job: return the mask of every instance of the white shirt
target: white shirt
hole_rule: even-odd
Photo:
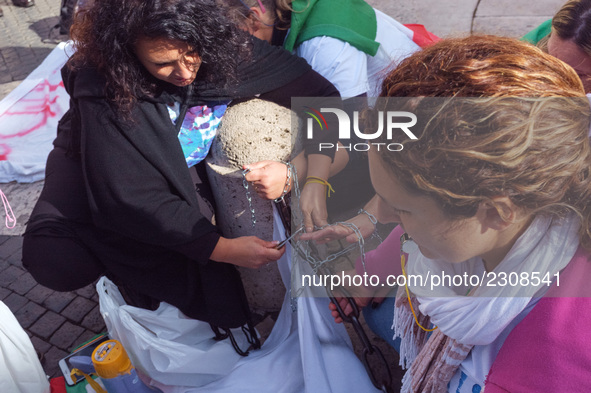
[[[335,38],[324,36],[316,37],[306,41],[297,47],[295,54],[307,60],[314,70],[330,81],[339,91],[342,97],[347,98],[367,93],[368,97],[375,97],[379,94],[383,77],[402,60],[420,48],[412,40],[413,32],[392,18],[376,9],[377,28],[376,41],[381,44],[375,56],[371,56],[345,42]]]

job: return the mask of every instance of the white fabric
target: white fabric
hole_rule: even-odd
[[[466,296],[468,287],[439,287],[435,290],[415,285],[411,279],[408,287],[418,298],[420,313],[431,316],[431,321],[441,332],[463,344],[474,345],[470,353],[462,362],[448,385],[448,393],[466,393],[475,391],[480,392],[492,364],[505,340],[512,330],[531,310],[549,288],[546,282],[539,287],[529,286],[498,286],[494,287],[480,286],[476,288],[471,296]],[[494,271],[497,275],[502,272],[519,274],[537,272],[542,279],[547,272],[552,282],[555,273],[561,271],[572,259],[579,245],[578,234],[579,220],[572,214],[564,219],[552,219],[538,215],[515,243],[511,249]],[[435,275],[442,276],[444,272],[449,275],[475,274],[481,276],[484,271],[484,264],[480,258],[474,258],[463,263],[454,264],[425,258],[420,252],[411,252],[407,266],[407,274],[420,276]],[[403,360],[411,364],[416,356],[416,348],[409,337],[402,337],[400,349],[401,365]],[[395,337],[400,336],[400,324],[403,320],[400,308],[396,307],[394,314]]]
[[[339,91],[342,97],[354,97],[364,93],[371,97],[378,97],[380,90],[381,82],[387,71],[391,70],[402,60],[421,48],[412,41],[413,32],[392,18],[378,10],[374,9],[377,21],[376,41],[381,44],[375,56],[370,56],[346,42],[328,36],[315,37],[302,43],[296,49],[295,53],[308,61],[312,68],[331,82]]]
[[[110,337],[119,341],[126,350],[134,366],[140,371],[163,384],[185,384],[195,386],[201,386],[221,378],[229,372],[229,368],[238,361],[240,357],[233,348],[229,340],[217,341],[212,339],[213,333],[208,323],[186,317],[178,308],[163,302],[157,310],[152,311],[127,305],[121,295],[116,285],[103,276],[97,284],[101,314],[105,321]],[[234,329],[233,332],[240,347],[246,349],[249,345],[240,329]]]
[[[482,285],[475,290],[474,296],[465,296],[466,288],[437,286],[434,291],[416,286],[408,287],[417,296],[422,314],[430,316],[432,323],[440,328],[444,334],[464,344],[471,345],[484,345],[492,343],[514,318],[522,312],[531,299],[543,287],[502,285],[492,286]],[[555,220],[542,216],[537,216],[515,243],[509,252],[493,272],[497,273],[506,272],[527,273],[538,272],[542,278],[547,272],[553,280],[553,275],[563,269],[573,257],[579,244],[578,235],[579,221],[573,216],[563,220]],[[480,258],[474,258],[462,263],[454,264],[439,260],[430,260],[419,252],[409,256],[407,275],[417,274],[424,277],[428,274],[441,276],[443,271],[449,274],[475,274],[481,276],[484,271],[484,264]]]
[[[306,60],[314,70],[327,79],[335,86],[340,93],[342,97],[354,97],[369,91],[369,85],[367,69],[367,55],[363,52],[347,43],[338,39],[326,36],[321,36],[309,39],[297,47],[295,53]]]
[[[237,362],[227,361],[226,376],[199,387],[165,384],[152,380],[151,384],[166,393],[307,393],[378,392],[371,383],[363,366],[352,350],[348,335],[343,325],[334,323],[328,308],[328,299],[324,298],[300,297],[292,300],[297,307],[293,308],[289,289],[291,285],[291,265],[290,248],[278,262],[283,282],[288,289],[280,314],[270,335],[260,350],[251,351],[247,357],[240,358]],[[283,227],[276,211],[274,211],[274,239],[285,239]],[[200,373],[204,366],[200,363],[194,361],[186,366],[192,367],[193,373]],[[135,365],[135,350],[126,348]],[[223,361],[216,355],[212,362]],[[209,358],[205,358],[203,362],[210,362]],[[101,298],[101,314],[103,309]],[[146,352],[151,348],[144,348]]]
[[[61,77],[60,70],[67,60],[72,50],[72,43],[60,43],[32,73],[0,102],[0,182],[9,182],[15,180],[21,182],[31,182],[42,180],[44,176],[46,159],[52,147],[52,142],[55,138],[58,122],[69,107],[69,97],[64,87]]]
[[[378,51],[374,57],[368,57],[368,75],[370,86],[368,93],[368,97],[378,97],[381,91],[381,83],[388,72],[397,66],[404,59],[420,49],[420,48],[412,39],[414,32],[391,17],[374,8],[377,20],[377,26],[376,41],[380,43]]]
[[[50,389],[49,383],[40,363],[30,339],[10,310],[4,303],[0,301],[0,392],[21,393],[49,393]]]

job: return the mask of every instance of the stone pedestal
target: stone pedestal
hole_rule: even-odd
[[[219,129],[206,162],[207,168],[217,205],[216,222],[225,237],[232,238],[251,235],[267,240],[272,240],[273,228],[272,202],[259,198],[250,185],[250,204],[243,183],[242,166],[265,160],[287,161],[290,156],[292,148],[291,123],[291,111],[273,103],[257,99],[253,99],[228,108]],[[285,291],[276,264],[270,264],[258,270],[239,268],[251,307],[254,311],[278,311],[281,307]],[[253,227],[251,208],[253,209],[256,222]]]

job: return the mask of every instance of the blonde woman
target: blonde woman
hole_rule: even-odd
[[[364,288],[362,305],[373,298],[374,304],[365,314],[389,341],[398,338],[401,364],[408,369],[403,380],[402,392],[585,392],[591,384],[591,336],[585,322],[591,318],[591,292],[587,286],[591,276],[591,152],[588,135],[590,108],[578,76],[570,67],[530,45],[512,39],[489,36],[445,40],[406,59],[385,79],[381,97],[417,97],[407,101],[406,109],[418,115],[417,140],[406,141],[402,152],[372,151],[369,158],[372,183],[378,195],[377,218],[382,222],[396,222],[401,224],[365,261],[368,274],[384,278],[403,274],[439,278],[426,287],[410,280],[399,287],[396,296],[375,307],[384,291],[380,286]],[[445,275],[457,277],[453,281],[443,281]],[[334,318],[341,320],[332,304]],[[364,273],[360,263],[356,272]]]

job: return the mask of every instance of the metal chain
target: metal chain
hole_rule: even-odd
[[[376,388],[386,393],[390,392],[392,377],[388,363],[380,349],[371,343],[359,320],[359,309],[354,298],[350,297],[344,289],[340,289],[344,294],[353,311],[347,315],[341,307],[333,293],[329,288],[325,288],[330,301],[335,304],[341,318],[345,322],[351,323],[363,346],[363,356],[361,360],[372,383]],[[352,223],[338,222],[317,229],[323,229],[331,225],[341,225],[349,228],[357,235],[358,241],[323,259],[319,258],[317,250],[308,241],[305,247],[301,248],[302,242],[295,238],[291,239],[290,243],[299,256],[309,264],[315,274],[323,274],[328,273],[326,264],[358,248],[364,272],[366,272],[364,239],[358,227]],[[277,205],[285,207],[287,203],[285,199],[291,178],[293,179],[292,194],[296,196],[296,203],[290,205],[291,222],[298,223],[298,232],[303,225],[298,207],[300,192],[296,168],[290,163],[284,162],[288,168],[288,173],[282,196],[274,200]],[[369,356],[375,356],[380,360],[387,371],[387,379],[378,380],[369,364]],[[245,189],[254,228],[256,220],[248,183],[245,176],[250,170],[243,170],[243,185]],[[291,223],[286,220],[283,214],[281,214],[287,238],[291,235]],[[371,221],[375,225],[377,221],[373,215],[362,209],[357,214],[366,213]],[[297,301],[293,296],[291,300],[292,311],[297,311]],[[375,230],[373,236],[377,236],[380,241],[382,240]],[[281,211],[286,209],[277,209]]]
[[[246,174],[247,174],[252,170],[248,169],[246,169],[242,171],[243,180],[242,180],[246,193],[246,197],[248,204],[249,209],[251,213],[251,217],[252,227],[254,228],[256,223],[256,219],[255,212],[253,205],[251,193],[249,188],[249,184],[247,180],[246,179]]]
[[[330,300],[335,305],[342,320],[347,323],[351,323],[363,346],[363,355],[361,360],[372,383],[376,388],[386,393],[391,392],[390,388],[392,380],[391,370],[385,357],[378,347],[372,344],[359,320],[360,311],[354,298],[350,296],[344,288],[339,288],[339,290],[345,297],[352,311],[347,315],[341,307],[333,292],[328,287],[324,287]],[[326,275],[331,273],[326,267],[326,263],[335,259],[335,255],[343,255],[351,250],[351,246],[356,247],[355,243],[347,247],[336,253],[330,255],[322,261],[316,256],[317,252],[309,243],[304,252],[300,246],[301,242],[297,241],[293,247],[301,258],[308,262],[316,274]],[[375,356],[381,363],[387,372],[387,376],[379,381],[369,363],[370,356]],[[360,248],[362,261],[365,271],[365,259],[362,240],[358,244]],[[358,228],[352,224],[355,233],[362,239]],[[331,224],[333,225],[342,224],[342,223]]]
[[[287,176],[282,195],[274,200],[275,203],[283,202],[288,194],[289,192],[291,183],[293,178],[293,182],[295,190],[295,195],[299,198],[299,186],[296,168],[289,162],[280,161],[287,166]],[[242,172],[243,180],[242,178],[243,187],[244,187],[249,210],[250,210],[251,216],[252,227],[254,228],[256,221],[256,217],[251,194],[249,183],[246,179],[246,175],[252,170],[249,169],[244,169]]]
[[[367,215],[370,221],[374,226],[374,230],[373,235],[375,235],[381,244],[383,241],[377,230],[377,225],[378,221],[376,217],[372,214],[365,210],[366,209],[361,208],[357,213],[358,215],[363,214]]]
[[[292,172],[294,169],[293,165],[291,163],[283,162],[286,166],[287,168],[287,172],[286,181],[284,185],[284,187],[282,191],[282,195],[273,201],[277,203],[283,200],[288,193],[289,193],[291,185]]]

